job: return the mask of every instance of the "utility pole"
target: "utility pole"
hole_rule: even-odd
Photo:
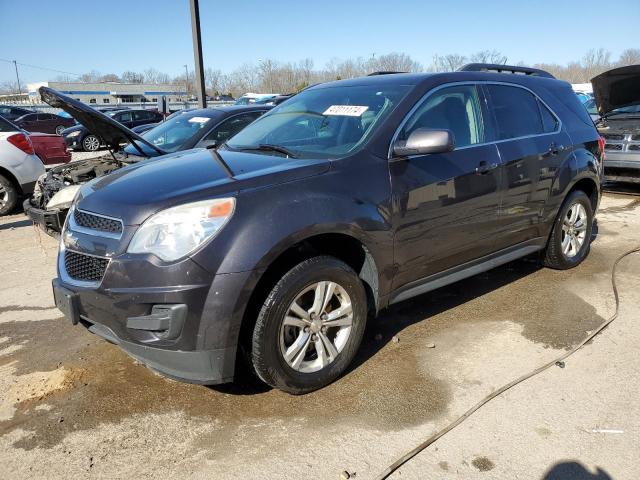
[[[14,65],[16,74],[17,81],[18,87],[18,94],[22,93],[21,92],[21,86],[19,77],[17,64],[16,60],[13,60]]]
[[[185,86],[187,99],[186,99],[188,102],[189,98],[189,80],[188,67],[185,63],[184,68],[185,66]]]
[[[196,92],[198,99],[199,108],[206,108],[206,100],[205,85],[203,64],[199,8],[199,0],[190,0],[191,19],[195,69],[195,78]]]

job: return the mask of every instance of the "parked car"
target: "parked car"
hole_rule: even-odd
[[[594,89],[595,101],[600,118],[596,124],[599,131],[606,141],[605,149],[606,157],[604,164],[604,172],[606,180],[635,183],[640,183],[640,65],[632,65],[614,69],[600,74],[591,80]]]
[[[259,118],[216,150],[189,150],[140,163],[80,188],[63,232],[58,259],[58,278],[53,281],[56,303],[69,320],[114,343],[151,368],[173,378],[209,385],[233,380],[237,358],[244,358],[265,383],[293,394],[309,392],[333,381],[349,366],[361,342],[367,317],[395,303],[538,251],[549,268],[566,269],[582,263],[589,251],[593,220],[600,198],[602,143],[593,123],[569,85],[540,70],[481,64],[457,72],[433,74],[389,74],[331,82],[309,88]],[[483,72],[497,67],[505,73]]]
[[[247,93],[236,100],[234,104],[237,105],[247,105],[279,96],[279,94],[267,94]]]
[[[91,129],[81,123],[73,127],[66,129],[62,134],[68,147],[73,150],[96,151],[106,145],[105,140],[91,131]],[[104,113],[115,121],[129,128],[152,123],[157,123],[163,120],[163,116],[156,111],[137,109],[118,109],[116,110],[108,110]]]
[[[273,97],[269,97],[256,100],[253,104],[260,105],[272,105],[274,106],[284,102],[293,96],[293,94],[288,94],[284,95],[278,95]]]
[[[72,200],[82,184],[126,166],[145,159],[192,148],[215,147],[273,107],[267,106],[231,106],[207,109],[191,110],[164,121],[140,136],[112,119],[78,102],[47,88],[41,92],[44,100],[54,106],[65,109],[84,125],[97,137],[103,138],[115,154],[107,156],[82,160],[50,169],[44,176],[39,179],[32,197],[23,203],[25,211],[30,218],[48,233],[55,234],[60,232]],[[131,142],[123,148],[122,143]]]
[[[24,108],[5,105],[0,105],[0,117],[2,117],[9,121],[13,121],[22,116],[30,113],[34,113],[33,110],[28,109]]]
[[[131,130],[132,131],[137,134],[141,134],[159,125],[159,123],[150,123],[148,124],[140,125],[136,127],[132,127]]]
[[[600,115],[599,115],[595,100],[596,99],[591,99],[584,103],[583,104],[585,108],[589,114],[592,120],[597,123],[600,119]]]
[[[22,129],[30,132],[51,133],[61,135],[64,130],[76,124],[75,120],[59,116],[55,114],[47,113],[29,113],[16,119],[13,123]]]
[[[62,137],[54,134],[34,133],[30,133],[28,136],[33,146],[35,153],[40,159],[44,165],[51,165],[64,164],[70,162],[71,158],[71,153],[67,151],[65,143]]]
[[[36,155],[28,134],[4,118],[0,117],[0,216],[8,214],[13,210],[21,196],[28,195],[32,193],[37,180],[45,171],[42,161]]]

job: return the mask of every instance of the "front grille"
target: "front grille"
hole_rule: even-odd
[[[640,144],[632,144],[634,145],[629,145],[628,149],[634,151],[640,151]]]
[[[605,134],[603,135],[605,139],[614,140],[624,140],[624,135],[622,134]]]
[[[122,223],[118,220],[113,219],[93,214],[75,209],[74,212],[74,219],[77,226],[117,234],[122,234]]]
[[[77,280],[91,282],[98,282],[102,280],[106,269],[109,262],[109,258],[103,258],[86,255],[68,250],[64,252],[64,259],[65,269],[70,278]]]
[[[615,150],[619,151],[622,150],[622,144],[612,144],[606,143],[605,145],[605,149],[608,150]]]
[[[640,134],[635,134],[633,135],[632,136],[632,140],[636,141],[639,140],[640,140]]]

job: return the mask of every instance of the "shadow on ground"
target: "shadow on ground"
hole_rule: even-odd
[[[613,480],[613,478],[605,471],[599,467],[596,467],[596,472],[592,473],[586,469],[583,465],[576,461],[560,462],[550,468],[550,469],[541,480]]]

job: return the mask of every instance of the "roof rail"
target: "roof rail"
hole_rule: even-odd
[[[409,72],[397,71],[377,71],[375,72],[370,73],[366,76],[388,75],[393,74],[407,73]]]
[[[520,74],[550,78],[555,78],[553,75],[546,71],[539,69],[529,67],[498,64],[482,63],[470,63],[461,67],[458,71],[479,71],[505,73]]]

